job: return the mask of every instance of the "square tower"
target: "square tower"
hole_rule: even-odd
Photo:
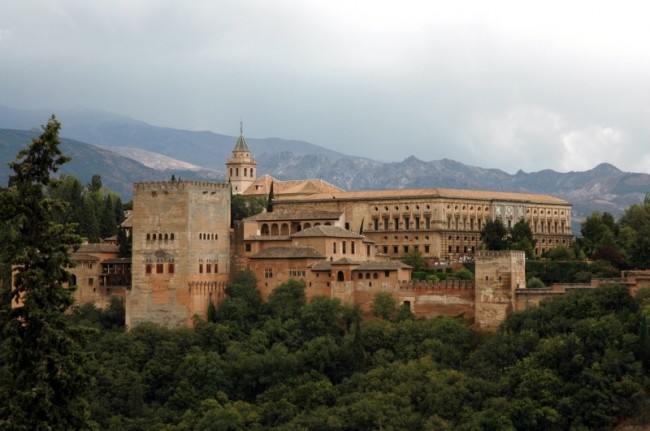
[[[229,277],[230,245],[230,192],[228,184],[197,181],[137,182],[133,187],[133,240],[132,287],[126,298],[126,325],[131,326],[147,321],[170,327],[191,326],[195,315],[206,318],[209,302],[217,303],[224,295],[225,285]]]
[[[516,310],[516,304],[515,289],[525,288],[526,279],[525,274],[525,265],[526,259],[524,251],[507,250],[509,251],[480,251],[475,256],[475,322],[479,329],[494,331],[509,313]]]

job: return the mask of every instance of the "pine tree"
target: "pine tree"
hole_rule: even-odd
[[[0,429],[19,430],[62,430],[90,428],[87,404],[82,395],[90,380],[85,373],[86,354],[83,349],[84,333],[79,328],[73,327],[65,313],[73,303],[73,292],[64,285],[71,275],[64,268],[71,266],[70,249],[80,243],[71,225],[55,223],[52,213],[61,206],[60,202],[46,197],[46,189],[53,181],[50,176],[68,159],[61,153],[58,135],[60,124],[53,115],[43,130],[42,135],[34,140],[30,146],[18,153],[17,160],[9,165],[13,171],[8,188],[0,188],[0,222],[7,227],[3,230],[1,260],[15,268],[14,286],[5,285],[0,288],[2,303],[0,307],[0,367]]]

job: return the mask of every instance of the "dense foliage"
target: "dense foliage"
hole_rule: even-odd
[[[610,213],[593,213],[582,223],[581,230],[582,237],[578,239],[578,245],[588,258],[605,261],[620,270],[630,268],[643,269],[650,268],[650,197],[647,196],[643,203],[630,206],[616,222]]]
[[[124,220],[124,206],[119,196],[102,186],[101,175],[94,175],[87,185],[83,186],[79,180],[72,176],[62,175],[59,181],[48,186],[47,194],[50,197],[68,204],[53,212],[55,222],[63,223],[72,223],[76,225],[77,233],[91,242],[97,242],[105,238],[118,235],[118,227]]]
[[[376,314],[385,317],[363,322],[358,309],[324,297],[306,301],[303,283],[293,280],[279,287],[266,303],[260,299],[252,273],[240,273],[229,287],[229,297],[216,309],[216,322],[200,321],[194,329],[166,329],[146,323],[126,331],[113,325],[120,304],[114,304],[110,318],[86,305],[73,318],[81,324],[95,324],[100,332],[89,349],[96,358],[91,368],[96,384],[87,396],[99,428],[113,430],[158,430],[222,429],[239,430],[371,430],[378,429],[469,430],[508,429],[517,430],[610,429],[621,420],[640,414],[648,405],[650,346],[647,325],[640,301],[629,296],[624,287],[612,285],[560,297],[525,312],[510,315],[495,335],[476,334],[462,319],[446,317],[421,320],[399,314],[384,296],[376,301]]]
[[[535,251],[536,241],[530,228],[525,219],[521,219],[508,230],[500,219],[487,220],[481,232],[482,247],[487,250],[520,250],[526,253],[527,258],[531,259],[535,257]]]

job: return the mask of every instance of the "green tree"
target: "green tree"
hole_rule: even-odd
[[[385,292],[380,292],[374,295],[373,300],[371,307],[372,314],[377,317],[381,317],[382,319],[387,320],[391,319],[395,314],[397,310],[397,305],[395,299],[391,293]]]
[[[70,278],[65,268],[71,266],[70,249],[79,244],[79,239],[73,232],[73,226],[55,223],[52,213],[62,204],[45,196],[46,187],[54,181],[50,176],[69,159],[61,154],[59,136],[60,124],[53,115],[40,135],[25,149],[18,153],[17,161],[9,164],[14,173],[10,178],[9,187],[0,189],[2,223],[9,227],[2,239],[2,260],[16,267],[14,286],[3,286],[2,296],[4,305],[0,310],[0,321],[2,336],[0,355],[3,370],[0,385],[0,428],[16,430],[52,430],[85,429],[90,428],[88,408],[83,393],[89,382],[84,366],[88,355],[83,351],[84,331],[71,325],[65,313],[73,303],[73,292],[64,285]],[[14,307],[6,307],[13,300]]]
[[[582,236],[581,241],[582,247],[588,257],[593,257],[594,254],[597,248],[602,245],[614,245],[615,241],[614,233],[609,225],[609,217],[597,212],[593,212],[581,225],[581,232]]]
[[[266,199],[258,196],[231,195],[231,218],[232,222],[245,219],[246,218],[263,212],[266,206]]]
[[[499,219],[487,220],[481,233],[481,240],[485,249],[490,250],[503,250],[507,249],[506,229],[502,222]]]
[[[267,206],[266,208],[267,212],[272,212],[273,208],[273,204],[275,199],[274,196],[274,183],[272,180],[268,196],[267,202]]]
[[[127,229],[121,226],[117,229],[117,241],[119,248],[119,257],[132,257],[132,236],[128,234]]]
[[[100,192],[102,188],[102,186],[101,175],[96,174],[92,176],[91,180],[86,186],[89,192],[93,193],[94,192]]]
[[[528,223],[523,219],[521,219],[511,228],[508,243],[508,249],[513,250],[520,250],[525,252],[527,258],[531,259],[535,257],[535,251],[536,241],[533,236],[533,234]]]
[[[412,267],[414,271],[419,271],[427,268],[427,262],[420,251],[412,247],[399,259],[404,263]]]
[[[285,320],[299,317],[301,309],[306,303],[305,290],[306,286],[304,281],[300,281],[291,279],[281,284],[272,291],[268,299],[268,308],[273,316]]]

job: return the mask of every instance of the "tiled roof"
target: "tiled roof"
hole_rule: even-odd
[[[324,259],[327,257],[311,247],[268,247],[250,258],[255,259],[281,259],[304,258]]]
[[[100,259],[99,257],[92,255],[84,253],[80,253],[76,252],[71,254],[71,259],[76,262],[81,261],[99,261]]]
[[[364,236],[342,228],[334,226],[319,225],[301,231],[296,233],[292,234],[292,238],[305,237],[327,237],[348,238],[363,239]]]
[[[343,200],[387,200],[409,198],[417,199],[428,198],[469,199],[492,201],[496,200],[509,201],[528,201],[536,203],[549,204],[568,204],[568,202],[562,199],[547,195],[523,193],[502,192],[496,191],[433,188],[429,189],[378,190],[329,192],[321,193],[295,199],[299,200],[320,201]],[[288,200],[284,198],[284,203]]]
[[[82,244],[76,252],[81,253],[108,253],[112,252],[117,253],[119,250],[119,245],[115,244],[101,243],[90,243],[88,244]]]
[[[361,263],[360,262],[352,260],[346,257],[347,258],[341,258],[335,261],[331,262],[332,264],[337,265],[335,264],[342,265],[358,265]]]
[[[280,197],[283,195],[307,195],[321,193],[341,192],[342,189],[324,180],[320,179],[288,180],[284,181],[275,179],[269,175],[263,175],[251,184],[243,193],[245,195],[268,195],[272,182],[273,186],[274,195]]]
[[[292,221],[297,220],[301,221],[306,220],[338,220],[341,216],[343,212],[333,211],[275,211],[271,212],[265,212],[246,218],[245,221],[277,221],[281,220]]]
[[[411,267],[398,261],[380,261],[358,262],[352,261],[348,259],[341,259],[333,262],[328,261],[315,263],[311,266],[311,270],[316,271],[331,271],[333,264],[335,267],[337,263],[342,264],[357,264],[358,266],[351,271],[392,271],[400,269],[407,269]]]
[[[364,262],[359,265],[354,271],[375,271],[388,270],[407,269],[412,267],[403,263],[399,261],[392,260],[390,261],[374,261]]]
[[[102,264],[131,264],[132,262],[132,258],[114,258],[110,259],[107,259],[103,261],[102,260]]]
[[[250,150],[247,144],[243,135],[240,135],[237,141],[233,150],[233,152],[246,152],[250,153]]]
[[[267,241],[287,241],[291,239],[291,237],[287,235],[277,236],[269,236],[255,235],[251,235],[249,236],[244,238],[244,240],[248,240]]]

